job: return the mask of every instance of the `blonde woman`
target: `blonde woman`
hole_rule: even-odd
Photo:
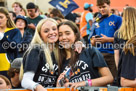
[[[58,37],[57,22],[54,20],[50,18],[46,18],[48,19],[44,19],[39,22],[36,28],[36,31],[31,43],[31,45],[28,49],[28,50],[24,56],[23,66],[24,70],[24,73],[23,78],[21,83],[24,88],[37,91],[45,91],[47,90],[43,87],[54,87],[56,86],[56,82],[58,75],[58,68],[57,61],[56,61],[58,57],[56,52],[57,48],[54,49],[55,46],[57,46],[53,44],[58,41]]]
[[[11,18],[10,19],[9,13],[7,9],[3,7],[0,7],[0,74],[7,76],[7,71],[10,67],[10,64],[11,60],[16,59],[14,58],[18,57],[18,54],[16,44],[18,44],[21,40],[21,34],[20,32],[16,27],[14,23]]]
[[[115,55],[114,53],[116,65],[118,69],[118,78],[119,84],[117,84],[123,86],[136,87],[136,73],[135,75],[136,69],[135,71],[136,64],[135,59],[136,61],[136,56],[134,54],[134,50],[135,48],[133,47],[135,43],[134,42],[134,41],[136,37],[133,36],[136,35],[136,9],[132,7],[126,7],[128,8],[124,9],[123,14],[123,20],[122,24],[120,28],[115,34],[114,44],[116,44],[115,49]],[[123,51],[124,44],[126,46]],[[129,49],[134,49],[132,50]]]

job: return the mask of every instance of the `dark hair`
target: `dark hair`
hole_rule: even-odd
[[[115,9],[111,9],[111,13],[114,14],[115,13]]]
[[[76,41],[80,41],[80,34],[79,30],[77,26],[74,22],[70,21],[66,21],[64,22],[63,22],[58,25],[58,30],[60,26],[64,25],[68,25],[73,31],[76,37],[75,43]],[[71,49],[71,55],[72,53],[71,58],[69,64],[72,68],[73,69],[75,64],[79,57],[79,54],[77,52],[76,53],[74,49]],[[62,63],[64,62],[62,61],[66,59],[66,54],[65,50],[60,48],[59,51],[59,73],[61,69],[63,64]]]
[[[26,6],[27,9],[35,9],[36,7],[36,6],[33,2],[29,2]]]
[[[51,10],[50,14],[53,14],[53,17],[58,17],[64,19],[64,17],[60,10],[59,10],[55,8]]]
[[[62,22],[61,18],[57,17],[53,17],[53,19],[57,21],[58,19],[61,23]]]
[[[10,78],[14,77],[16,72],[17,73],[19,74],[20,70],[21,69],[14,68],[10,68],[7,73]]]
[[[13,11],[9,11],[9,13],[12,13],[13,17],[16,17],[16,15]]]
[[[84,10],[88,10],[90,7],[86,8],[84,8]]]
[[[20,4],[22,3],[16,2],[15,1],[12,5],[12,9],[14,4],[20,5],[18,6],[22,9],[24,7]]]
[[[110,0],[97,0],[97,6],[105,5],[103,4],[105,3],[109,5],[110,5]]]

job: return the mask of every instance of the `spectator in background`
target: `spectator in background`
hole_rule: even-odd
[[[11,84],[9,80],[6,76],[0,75],[0,90],[4,91],[2,90],[7,89],[11,89],[12,88]]]
[[[22,7],[21,3],[17,2],[14,2],[12,5],[13,12],[17,15],[16,16],[20,15],[20,11],[21,12],[23,7]]]
[[[120,16],[120,14],[118,10],[116,9],[112,9],[111,8],[110,13],[113,14]]]
[[[49,14],[47,13],[43,14],[47,17],[49,17]]]
[[[23,57],[23,55],[29,46],[29,42],[30,43],[32,39],[32,35],[26,30],[27,28],[27,21],[25,17],[20,15],[16,17],[15,21],[16,27],[20,30],[22,37],[21,35],[21,40],[20,45],[21,43],[19,50],[19,57]]]
[[[20,15],[27,17],[25,16],[27,16],[27,12],[26,11],[23,7],[20,13]]]
[[[40,9],[38,5],[36,5],[37,15],[39,15],[43,18],[48,18],[44,15],[43,14],[43,13]]]
[[[53,8],[48,8],[48,14],[50,14],[50,12],[51,12]]]
[[[52,18],[55,19],[58,23],[58,24],[62,22],[61,18],[57,17]]]
[[[84,6],[84,11],[82,13],[80,21],[80,31],[81,35],[85,42],[85,44],[88,44],[88,37],[90,33],[91,29],[90,31],[92,24],[93,20],[93,16],[92,12],[93,10],[89,7],[92,7],[94,5],[92,4],[85,3]]]
[[[10,18],[9,13],[6,8],[2,7],[0,7],[0,74],[7,76],[7,71],[10,67],[10,62],[13,62],[11,61],[18,57],[18,50],[16,45],[19,43],[20,43],[21,39],[21,34],[20,32],[16,27],[12,19]],[[3,44],[4,44],[6,43],[6,44],[4,47]]]
[[[64,19],[64,17],[60,10],[59,10],[55,8],[53,8],[50,13],[50,18],[58,17],[59,18],[63,21]]]
[[[109,68],[114,78],[117,76],[117,70],[115,64],[114,55],[113,44],[114,38],[114,34],[120,27],[122,22],[122,18],[120,16],[114,15],[110,15],[110,0],[97,0],[97,5],[98,9],[102,16],[100,17],[98,21],[94,22],[95,27],[94,30],[90,30],[93,32],[93,37],[91,39],[91,44],[96,46],[97,49],[102,53]]]
[[[133,7],[127,7],[127,8],[123,10],[123,19],[122,24],[118,31],[115,33],[114,38],[114,44],[119,45],[114,47],[117,47],[113,50],[115,51],[114,54],[115,58],[116,66],[118,69],[118,76],[119,86],[132,87],[136,87],[136,67],[135,69],[136,65],[136,36],[136,9]],[[125,44],[125,48],[124,46]]]
[[[31,2],[26,5],[26,6],[28,14],[28,17],[26,18],[28,22],[28,27],[27,31],[31,33],[32,35],[33,36],[35,32],[35,29],[38,23],[41,19],[43,19],[41,16],[36,14],[37,10],[35,4]]]
[[[11,66],[9,70],[8,71],[8,77],[9,75],[11,82],[13,90],[14,89],[22,88],[21,85],[21,80],[20,82],[19,77],[20,69],[23,58],[16,58],[16,60],[15,58],[11,64]]]
[[[16,15],[13,11],[9,11],[9,14],[12,20],[14,21],[16,17]]]

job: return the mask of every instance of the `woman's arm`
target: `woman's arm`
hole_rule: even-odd
[[[113,82],[113,77],[108,67],[100,67],[102,68],[98,68],[99,72],[101,75],[101,77],[100,78],[92,79],[92,86],[107,86],[105,85],[109,84]]]
[[[119,50],[114,50],[114,57],[117,70],[118,69],[119,57]]]
[[[26,72],[25,74],[24,72],[23,80],[22,78],[21,84],[23,88],[37,91],[47,91],[44,87],[37,83],[33,81],[34,73],[35,72]]]
[[[120,82],[122,87],[131,87],[136,88],[136,79],[134,80],[130,80],[123,77],[121,77],[121,82]]]
[[[107,86],[105,85],[109,84],[113,82],[113,77],[108,67],[100,67],[102,68],[98,68],[99,72],[101,75],[101,77],[94,79],[91,80],[91,85],[94,86]],[[71,90],[72,88],[76,89],[77,87],[86,86],[86,81],[80,81],[82,82],[72,83],[67,83],[66,82],[65,87],[69,87],[67,86],[71,85],[70,88]]]

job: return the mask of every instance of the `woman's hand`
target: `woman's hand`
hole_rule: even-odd
[[[65,73],[64,72],[60,74],[57,80],[56,88],[57,87],[61,87],[60,83],[59,82],[60,80],[64,78]]]
[[[73,87],[74,91],[79,87],[86,86],[86,82],[84,81],[80,81],[82,82],[72,83],[68,82],[64,85],[66,88],[70,86],[70,91],[72,91],[72,89]]]
[[[47,91],[43,86],[39,84],[39,86],[38,84],[35,90],[36,91]]]
[[[86,46],[80,41],[75,42],[75,46],[74,44],[75,48],[75,51],[79,53],[81,53],[82,49]]]

